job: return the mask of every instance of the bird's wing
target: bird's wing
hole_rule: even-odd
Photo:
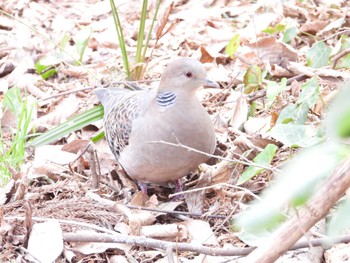
[[[105,136],[113,153],[118,160],[120,154],[129,142],[130,132],[131,134],[133,120],[139,116],[142,110],[143,105],[142,100],[145,91],[128,91],[124,89],[96,89],[95,93],[103,105],[104,107],[104,120]]]

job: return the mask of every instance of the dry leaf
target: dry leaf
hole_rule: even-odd
[[[126,258],[125,256],[119,255],[114,255],[110,257],[109,260],[110,263],[129,263],[129,262]]]
[[[63,237],[61,228],[59,222],[56,220],[51,220],[44,223],[38,223],[34,224],[29,238],[28,245],[28,252],[43,263],[50,263],[54,262],[63,251]]]
[[[118,250],[127,252],[128,251],[132,248],[132,245],[125,244],[121,243],[115,243],[95,242],[81,242],[72,247],[75,252],[78,252],[87,255],[96,253],[100,253],[104,252],[109,249],[118,249]],[[85,233],[94,235],[98,236],[99,234],[100,233],[84,230],[86,231],[78,231],[77,233],[87,234]]]
[[[317,20],[319,21],[310,21],[302,24],[301,28],[300,26],[300,31],[303,32],[308,33],[314,35],[315,35],[320,31],[326,27],[329,23],[329,21],[321,21]]]
[[[247,121],[244,124],[244,130],[247,135],[254,135],[254,136],[258,135],[262,135],[269,131],[270,128],[271,130],[271,116],[268,116],[264,117],[249,117]]]
[[[218,242],[215,235],[212,230],[208,222],[207,222],[200,220],[188,220],[182,223],[185,226],[188,231],[190,237],[191,243],[198,244],[208,245],[212,245],[217,246]]]
[[[236,107],[234,108],[234,112],[231,120],[230,123],[233,129],[239,129],[242,125],[247,119],[249,108],[248,104],[245,97],[244,98],[243,93],[240,93],[240,96],[238,97]]]
[[[276,64],[286,68],[288,61],[298,61],[298,55],[296,51],[289,45],[285,43],[277,41],[275,37],[271,36],[270,37],[260,38],[257,42],[247,45],[255,52],[259,59],[263,61],[267,61],[271,64]]]
[[[6,204],[8,202],[15,191],[15,182],[12,178],[5,186],[5,187],[0,188],[0,206]]]
[[[206,48],[202,46],[200,47],[201,55],[200,62],[203,63],[211,63],[213,60],[214,59],[209,53],[206,49]]]

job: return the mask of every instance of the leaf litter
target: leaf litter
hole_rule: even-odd
[[[24,237],[34,240],[35,231],[28,233],[33,225],[39,227],[43,218],[57,219],[63,232],[62,243],[65,233],[88,233],[96,238],[102,233],[114,230],[125,235],[139,235],[163,240],[224,246],[229,243],[239,248],[247,245],[231,231],[230,218],[243,210],[273,179],[272,169],[283,165],[297,149],[291,147],[298,142],[295,137],[283,135],[287,132],[284,126],[276,141],[270,133],[282,111],[300,99],[303,85],[316,75],[320,88],[316,102],[307,111],[305,127],[315,132],[325,109],[337,92],[337,86],[341,80],[350,77],[348,68],[327,67],[336,54],[330,54],[326,61],[308,62],[308,58],[315,56],[320,60],[317,42],[321,40],[329,47],[339,46],[339,34],[349,32],[349,24],[346,20],[346,1],[337,1],[333,6],[322,0],[316,7],[306,2],[292,1],[269,3],[265,1],[189,1],[164,1],[161,5],[159,23],[150,42],[152,53],[145,76],[147,80],[158,79],[166,64],[178,57],[191,56],[205,63],[210,78],[221,83],[222,88],[202,90],[198,94],[212,117],[217,131],[218,148],[215,154],[224,159],[201,166],[199,173],[194,173],[185,178],[186,203],[169,201],[169,189],[155,186],[154,194],[149,197],[132,191],[133,181],[119,177],[115,171],[115,161],[104,141],[93,144],[98,158],[92,158],[86,142],[100,131],[101,123],[97,122],[65,137],[51,145],[35,149],[33,154],[28,152],[21,170],[12,169],[13,178],[1,191],[1,260],[20,259],[26,254],[15,249],[23,246]],[[124,80],[121,54],[108,2],[89,1],[85,2],[65,1],[61,3],[20,1],[0,4],[0,8],[23,22],[0,15],[1,46],[0,51],[0,100],[10,87],[17,86],[22,92],[39,99],[31,126],[37,132],[42,132],[97,104],[97,100],[90,90],[73,91],[85,87],[92,87]],[[64,253],[58,256],[57,262],[63,262],[65,257],[74,257],[76,261],[105,260],[120,257],[117,261],[130,257],[137,260],[166,261],[171,255],[148,248],[114,245],[108,242],[100,243],[82,239],[78,242],[64,242]],[[140,5],[140,1],[118,1],[129,54],[135,54]],[[68,59],[60,57],[56,45],[62,44],[67,36],[69,48],[73,47],[74,37],[85,27],[91,28],[91,36],[82,60],[83,66],[75,65]],[[239,177],[268,144],[274,144],[279,148],[268,167],[241,186],[236,186]],[[36,60],[45,57],[58,59],[55,76],[43,81],[33,70]],[[283,78],[287,78],[287,90],[278,89],[273,100],[266,99],[266,75],[277,84]],[[203,254],[181,251],[175,256],[184,262],[217,262]],[[240,36],[237,51],[230,55],[225,52],[226,46],[236,34]],[[1,127],[15,127],[13,117],[5,115],[1,110]],[[251,65],[257,65],[262,71],[251,71],[254,75],[244,76]],[[91,162],[97,162],[101,174],[94,174]],[[91,187],[93,178],[100,175],[98,188]],[[176,214],[176,211],[193,213],[194,218]],[[45,251],[33,252],[39,258],[45,258]],[[247,95],[243,91],[243,84],[252,88]],[[157,86],[157,81],[150,84],[140,83],[142,87]],[[27,229],[23,222],[30,222],[29,213],[34,220]],[[146,208],[154,211],[130,208],[129,205]],[[253,116],[250,111],[253,103],[256,111]],[[61,93],[70,91],[71,95],[57,96]],[[282,24],[286,31],[277,29]],[[227,258],[219,255],[215,260]],[[148,10],[153,11],[151,2]]]

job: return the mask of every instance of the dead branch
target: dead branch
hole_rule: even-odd
[[[240,248],[236,247],[226,248],[209,247],[197,244],[180,243],[165,241],[139,236],[130,236],[118,234],[117,232],[91,224],[69,220],[57,220],[62,224],[67,224],[81,226],[102,232],[104,233],[90,233],[86,232],[74,233],[64,233],[63,238],[65,242],[93,242],[116,243],[122,243],[141,246],[149,248],[156,248],[161,249],[170,253],[169,250],[176,251],[189,251],[196,252],[208,255],[219,256],[242,256],[247,255],[255,249],[254,247],[248,248]],[[300,241],[290,248],[290,250],[294,250],[303,248],[319,246],[328,246],[331,244],[342,243],[346,243],[350,242],[350,235],[344,235],[330,240],[329,238],[319,238]],[[25,217],[5,217],[6,220],[25,220]],[[44,218],[32,217],[32,221],[46,221],[52,218]],[[24,236],[23,236],[18,239],[20,240],[24,240]]]
[[[64,233],[63,236],[65,242],[94,242],[117,243],[124,243],[132,245],[137,245],[149,248],[155,248],[167,251],[171,250],[174,251],[188,251],[195,252],[207,255],[218,256],[243,256],[248,254],[254,250],[254,248],[244,248],[234,247],[224,248],[210,247],[198,244],[180,243],[165,241],[139,236],[129,236],[118,234],[113,235],[97,233]],[[335,243],[346,243],[350,241],[350,236],[341,236],[335,240],[331,240],[328,238],[320,238],[301,241],[289,249],[294,250],[304,248],[319,246],[329,246],[330,242]],[[253,261],[257,263],[261,261]]]

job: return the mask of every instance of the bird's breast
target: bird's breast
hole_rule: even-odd
[[[215,147],[215,134],[212,122],[208,114],[200,103],[193,105],[189,104],[183,105],[174,105],[161,112],[156,106],[146,112],[148,113],[134,120],[133,127],[130,137],[129,145],[125,148],[120,158],[120,162],[129,175],[140,181],[159,183],[174,181],[186,175],[200,164],[209,159],[208,156],[189,150],[190,148],[210,154],[214,153]]]

